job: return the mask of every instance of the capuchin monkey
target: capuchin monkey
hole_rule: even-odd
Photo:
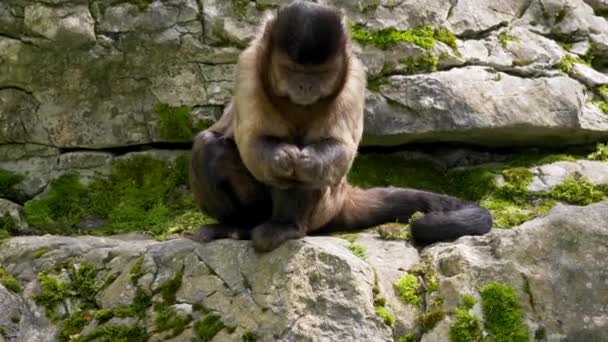
[[[262,24],[257,36],[239,56],[234,97],[227,106],[220,120],[208,129],[199,133],[194,140],[191,168],[191,186],[196,202],[203,212],[217,219],[219,223],[204,226],[189,238],[202,243],[222,238],[251,239],[256,251],[271,251],[287,240],[300,238],[312,232],[338,230],[359,230],[390,222],[406,222],[418,210],[426,215],[411,222],[411,232],[414,240],[424,244],[455,239],[461,236],[486,234],[492,227],[492,218],[488,211],[475,204],[452,197],[418,190],[391,187],[383,188],[360,189],[348,184],[346,177],[353,163],[363,132],[363,117],[366,88],[366,74],[362,63],[353,55],[347,27],[342,16],[337,10],[313,3],[296,1],[282,7]]]

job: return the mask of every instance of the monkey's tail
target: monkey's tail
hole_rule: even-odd
[[[352,230],[363,229],[386,223],[395,222],[406,223],[415,212],[421,212],[426,215],[413,221],[410,226],[413,239],[417,242],[426,244],[441,241],[450,241],[465,235],[482,235],[490,231],[493,224],[492,216],[487,210],[472,202],[465,201],[455,197],[411,189],[391,187],[385,188],[373,188],[366,190],[348,186],[343,207],[335,220],[330,223],[331,228]]]

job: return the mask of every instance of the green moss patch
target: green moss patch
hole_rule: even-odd
[[[67,299],[69,295],[68,293],[69,287],[67,283],[60,281],[54,277],[50,276],[45,273],[40,273],[38,276],[38,280],[40,284],[40,293],[34,296],[33,298],[36,303],[44,308],[47,316],[52,321],[56,321],[61,318],[56,313],[56,307]]]
[[[17,235],[18,232],[17,227],[17,223],[15,219],[7,212],[3,214],[5,215],[0,216],[0,240],[8,238],[11,236]]]
[[[189,141],[199,131],[209,127],[210,122],[202,120],[195,125],[192,124],[191,119],[191,108],[187,106],[172,107],[168,104],[160,103],[155,106],[154,111],[160,121],[160,133],[162,138],[172,141]]]
[[[565,74],[572,74],[574,66],[574,64],[588,64],[587,62],[579,58],[569,54],[566,54],[562,59],[559,66],[561,71]]]
[[[454,311],[454,322],[450,329],[450,342],[480,342],[484,341],[481,323],[479,318],[468,311],[468,309],[460,308],[456,308]]]
[[[92,316],[90,312],[85,312],[81,311],[73,314],[67,319],[62,322],[59,329],[58,340],[60,342],[67,342],[74,341],[76,338],[91,320]]]
[[[412,75],[422,73],[427,73],[436,72],[439,58],[432,53],[428,52],[418,58],[409,57],[403,60],[402,62],[405,67],[405,75]]]
[[[246,332],[242,335],[242,341],[245,342],[255,342],[257,341],[257,337],[255,333],[250,331]]]
[[[161,332],[170,331],[169,335],[164,337],[169,338],[178,336],[184,331],[186,327],[192,320],[192,316],[182,314],[164,304],[158,303],[154,305],[155,316],[154,314],[154,323],[156,327],[156,332]]]
[[[591,153],[588,157],[589,159],[599,161],[608,161],[608,143],[604,144],[599,143],[601,144],[598,144],[595,152]]]
[[[4,287],[13,292],[19,294],[21,294],[23,290],[22,287],[21,283],[11,275],[0,265],[0,282]]]
[[[419,290],[420,292],[420,284],[416,276],[408,273],[402,276],[394,285],[400,298],[407,304],[419,305],[421,301]]]
[[[437,41],[441,41],[447,44],[457,52],[456,40],[456,36],[446,28],[435,29],[431,26],[427,26],[405,30],[399,30],[392,27],[376,31],[369,30],[362,24],[352,24],[350,27],[353,40],[365,45],[372,45],[381,49],[386,49],[397,44],[405,42],[414,44],[424,49],[429,50],[435,46]]]
[[[484,326],[486,330],[494,341],[528,341],[528,331],[523,322],[523,318],[517,294],[514,289],[506,285],[493,282],[488,284],[481,288],[480,293],[482,300],[482,307],[485,321]]]
[[[23,180],[23,176],[14,173],[6,170],[0,169],[0,198],[3,198],[15,201],[19,200],[21,196],[15,188],[15,186]]]
[[[25,217],[30,226],[40,233],[70,235],[83,233],[81,223],[90,218],[101,219],[104,225],[86,233],[96,235],[104,235],[146,230],[159,239],[167,234],[182,229],[196,229],[203,223],[213,221],[204,215],[193,211],[197,208],[187,187],[189,161],[188,157],[179,157],[172,163],[145,156],[135,156],[129,159],[114,162],[109,178],[96,178],[87,186],[83,185],[76,175],[65,175],[51,183],[49,193],[43,198],[25,203]],[[188,219],[175,221],[186,213],[190,213]]]
[[[608,188],[606,185],[598,186],[581,177],[574,176],[567,179],[548,193],[549,197],[555,200],[577,205],[587,205],[598,202],[608,197]]]
[[[176,302],[176,294],[182,284],[183,277],[185,266],[183,265],[178,271],[173,278],[166,281],[159,287],[159,291],[165,303],[172,304]]]
[[[499,42],[503,47],[503,48],[507,48],[509,42],[518,42],[520,41],[519,37],[507,34],[509,33],[505,31],[501,33],[498,38]]]
[[[149,5],[151,4],[153,0],[128,0],[128,2],[138,7],[140,11],[144,11],[148,9]]]
[[[209,315],[204,318],[196,322],[194,328],[199,342],[208,342],[212,340],[225,326],[221,319],[221,317],[216,315]]]
[[[378,317],[381,318],[384,323],[392,329],[394,328],[395,320],[395,316],[386,310],[386,299],[380,296],[380,290],[377,273],[374,270],[374,284],[372,288],[373,302],[375,311]]]
[[[353,243],[351,243],[348,247],[349,250],[356,256],[364,260],[364,258],[365,260],[367,255],[366,251],[365,246],[359,244]]]

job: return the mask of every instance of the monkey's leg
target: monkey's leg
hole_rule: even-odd
[[[191,186],[196,202],[202,211],[218,220],[218,224],[204,226],[196,233],[190,237],[195,241],[204,242],[222,238],[233,238],[248,239],[251,228],[269,218],[271,214],[271,206],[270,195],[268,187],[259,182],[251,175],[242,162],[234,140],[210,131],[205,131],[198,134],[194,141],[190,175],[191,175]]]
[[[474,203],[465,201],[454,197],[418,190],[391,187],[387,188],[374,188],[367,190],[355,188],[350,189],[342,209],[339,213],[323,230],[359,230],[386,223],[398,221],[403,223],[407,222],[415,212],[423,212],[424,216],[413,221],[410,228],[414,240],[424,244],[436,242],[453,240],[464,235],[483,235],[491,229],[493,223],[491,215],[487,210]]]
[[[315,205],[320,197],[320,191],[300,188],[291,188],[286,190],[276,189],[272,189],[272,196],[273,208],[271,220],[256,227],[252,232],[252,240],[254,247],[259,251],[269,251],[274,249],[287,240],[300,238],[305,236],[307,232],[309,219]]]

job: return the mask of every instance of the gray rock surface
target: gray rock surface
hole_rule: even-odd
[[[463,294],[475,294],[483,284],[493,281],[505,282],[512,285],[517,291],[530,333],[530,340],[534,340],[534,334],[544,330],[547,341],[604,341],[608,327],[608,297],[607,286],[608,276],[605,262],[608,257],[608,249],[605,242],[608,237],[608,201],[586,207],[579,207],[559,205],[546,217],[530,221],[515,229],[507,230],[497,230],[485,237],[465,237],[452,244],[439,244],[424,251],[422,255],[430,257],[438,272],[439,284],[438,294],[444,298],[446,311],[454,308]],[[431,334],[441,342],[449,339],[448,331],[441,323]]]
[[[544,165],[530,169],[534,175],[532,181],[528,187],[528,191],[533,192],[541,192],[548,191],[560,184],[566,179],[576,176],[582,177],[594,184],[599,185],[608,184],[608,163],[604,162],[580,160],[581,161],[571,162],[563,161],[550,164]]]
[[[38,144],[51,147],[98,148],[136,145],[157,142],[189,141],[187,137],[168,137],[161,134],[162,121],[155,109],[158,104],[189,107],[193,112],[220,111],[232,94],[234,65],[239,52],[252,37],[265,13],[282,0],[238,1],[158,0],[149,2],[6,0],[0,6],[0,144]],[[570,43],[574,52],[583,56],[592,45],[600,59],[608,49],[608,21],[599,15],[605,9],[603,0],[525,0],[493,1],[469,0],[452,3],[443,1],[357,1],[327,0],[328,4],[339,6],[352,21],[365,24],[372,30],[391,28],[403,30],[428,25],[447,28],[457,35],[457,52],[440,41],[432,50],[440,68],[458,77],[445,80],[443,74],[393,76],[407,71],[402,60],[424,56],[428,52],[412,43],[402,43],[384,50],[355,44],[356,53],[365,61],[370,79],[392,76],[379,94],[371,94],[367,112],[367,143],[389,145],[417,141],[460,141],[483,144],[510,144],[512,136],[495,132],[531,124],[522,143],[540,144],[567,133],[575,143],[606,138],[608,127],[604,120],[594,120],[592,124],[585,124],[583,106],[592,94],[585,86],[559,75],[559,64],[566,52],[559,43]],[[606,74],[577,65],[579,80],[591,89],[606,82]],[[455,105],[456,119],[445,121],[445,114],[450,108],[429,108],[430,103]],[[420,82],[448,81],[441,95]],[[503,112],[507,99],[513,99],[513,109],[518,115]],[[562,101],[553,97],[562,95],[558,87],[568,92]],[[488,101],[487,109],[469,105]],[[410,123],[416,115],[424,117],[421,123]],[[489,68],[489,76],[472,66]],[[470,88],[471,83],[481,83],[480,88]],[[431,129],[441,132],[435,136],[428,133]],[[388,64],[395,68],[386,74]]]
[[[29,322],[23,321],[37,312],[32,296],[39,291],[37,277],[38,272],[51,270],[55,264],[82,265],[87,263],[100,270],[96,279],[104,279],[109,274],[118,274],[117,278],[96,296],[99,307],[108,309],[131,303],[136,287],[152,294],[154,301],[161,301],[160,288],[169,280],[175,278],[178,270],[183,269],[181,285],[175,294],[179,310],[192,311],[192,305],[202,305],[207,311],[220,316],[226,327],[215,337],[214,341],[239,341],[245,332],[255,332],[258,341],[299,341],[338,340],[391,341],[390,329],[375,315],[372,301],[373,271],[371,267],[348,251],[340,239],[319,237],[289,242],[270,254],[255,254],[249,242],[221,241],[202,246],[189,240],[180,239],[164,242],[85,237],[74,238],[58,237],[13,238],[0,244],[0,263],[26,287],[22,298],[0,286],[0,301],[5,309],[0,312],[0,326],[4,327],[9,341],[33,341],[32,331],[40,328],[40,335],[49,324],[44,314]],[[134,285],[130,271],[140,256],[142,274]],[[142,326],[153,324],[153,316],[151,307],[144,321],[131,321]],[[10,320],[11,315],[19,314],[21,309],[26,311],[19,326]],[[192,333],[191,323],[177,341],[185,341]],[[33,256],[43,248],[48,251],[40,257]],[[192,312],[195,320],[207,313]],[[50,329],[45,339],[54,340]]]
[[[499,146],[525,144],[563,144],[608,138],[608,115],[587,119],[591,114],[584,110],[585,96],[584,86],[572,79],[564,76],[526,79],[476,66],[456,69],[431,74],[411,76],[391,76],[388,84],[380,85],[380,94],[369,94],[366,123],[366,138],[368,144],[392,144],[418,142],[457,141]],[[563,139],[563,134],[568,134],[568,139]],[[542,136],[544,141],[537,141]]]

